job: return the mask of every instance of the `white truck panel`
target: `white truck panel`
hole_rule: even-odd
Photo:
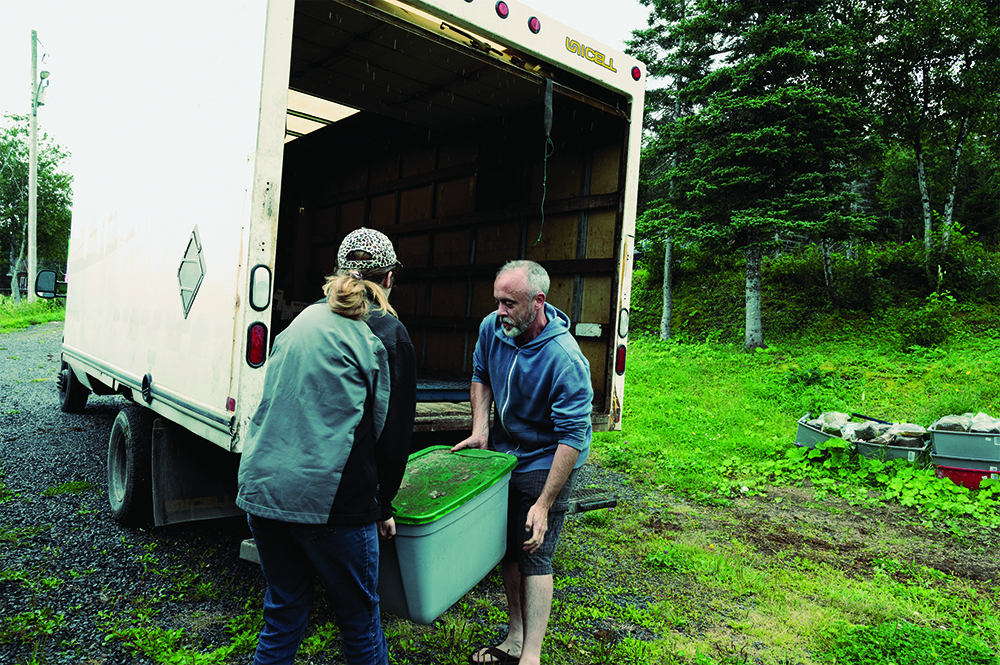
[[[265,0],[222,2],[156,4],[156,16],[138,24],[146,29],[120,35],[112,61],[100,45],[78,57],[88,60],[95,98],[109,100],[109,113],[91,129],[109,148],[105,154],[80,154],[81,172],[91,174],[77,183],[68,272],[69,292],[66,326],[68,353],[100,360],[103,368],[133,379],[149,372],[156,387],[180,395],[211,416],[220,435],[208,438],[229,446],[227,406],[235,355],[242,352],[236,317],[241,286],[232,267],[243,264],[248,242],[249,197],[257,148],[267,7]],[[206,270],[196,297],[185,319],[178,284],[178,269],[195,225],[201,238]],[[135,11],[134,6],[95,4],[95,11]]]

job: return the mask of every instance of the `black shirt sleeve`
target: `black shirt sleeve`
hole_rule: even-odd
[[[382,341],[387,350],[391,381],[391,391],[386,419],[381,433],[375,445],[375,454],[379,487],[378,496],[381,512],[381,521],[393,516],[392,504],[402,480],[410,449],[415,416],[416,398],[416,363],[414,347],[404,326],[390,314],[376,315],[367,321],[372,330]]]

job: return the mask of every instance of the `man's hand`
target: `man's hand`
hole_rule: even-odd
[[[549,508],[543,506],[536,502],[529,510],[526,521],[525,532],[528,538],[523,545],[523,550],[530,553],[534,552],[543,544],[547,530],[547,520]]]
[[[456,452],[463,449],[474,449],[487,450],[489,441],[489,424],[493,395],[491,387],[473,380],[470,387],[470,401],[473,425],[471,436],[452,447],[450,452]]]
[[[451,452],[455,452],[464,449],[477,449],[486,450],[488,446],[488,437],[474,435],[460,442],[451,448]]]
[[[388,520],[380,521],[382,520],[377,521],[377,525],[379,536],[383,539],[391,539],[396,533],[395,519],[390,517]]]

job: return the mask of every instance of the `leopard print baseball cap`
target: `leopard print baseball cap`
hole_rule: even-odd
[[[340,246],[337,257],[339,271],[360,270],[367,270],[390,267],[399,267],[400,265],[390,239],[382,233],[374,229],[360,228],[348,234]],[[371,259],[355,260],[349,260],[347,255],[356,251],[364,251],[371,255]]]

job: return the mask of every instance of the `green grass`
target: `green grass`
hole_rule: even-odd
[[[1000,481],[986,481],[978,492],[935,477],[933,470],[899,461],[886,463],[854,457],[842,443],[812,452],[794,447],[796,421],[803,413],[833,410],[928,426],[941,415],[981,411],[1000,416],[1000,356],[996,324],[986,325],[969,310],[955,312],[947,322],[950,334],[943,344],[929,348],[903,348],[896,323],[907,314],[901,309],[877,319],[842,320],[835,331],[787,336],[756,353],[744,353],[740,341],[662,341],[652,336],[633,333],[630,347],[622,432],[595,434],[593,461],[619,470],[646,485],[661,488],[694,502],[693,515],[713,513],[713,526],[667,533],[655,540],[632,538],[618,516],[602,538],[605,549],[631,549],[649,571],[684,581],[686,590],[746,607],[735,615],[724,607],[691,606],[686,593],[664,599],[640,612],[662,638],[647,641],[658,662],[708,663],[787,662],[875,663],[896,649],[896,662],[925,662],[917,651],[941,654],[942,662],[1000,662],[981,654],[1000,647],[996,584],[977,587],[960,578],[891,555],[906,540],[882,525],[879,515],[892,513],[912,528],[945,535],[942,558],[1000,527]],[[877,553],[870,575],[845,574],[843,559],[823,554],[829,535],[790,522],[770,536],[780,542],[788,529],[798,541],[774,557],[752,540],[719,540],[719,532],[739,531],[737,522],[719,524],[742,497],[765,496],[784,486],[813,499],[817,510],[831,509],[831,524],[840,516],[873,514],[868,547]],[[801,547],[802,540],[820,543],[815,549]],[[781,509],[781,493],[769,502]],[[877,647],[867,648],[878,630]],[[754,644],[767,646],[750,654]]]
[[[0,296],[0,332],[26,328],[30,326],[53,321],[63,321],[65,316],[64,300],[50,300],[38,299],[34,302],[29,304],[24,298],[20,304],[16,304],[14,298],[10,296]]]

